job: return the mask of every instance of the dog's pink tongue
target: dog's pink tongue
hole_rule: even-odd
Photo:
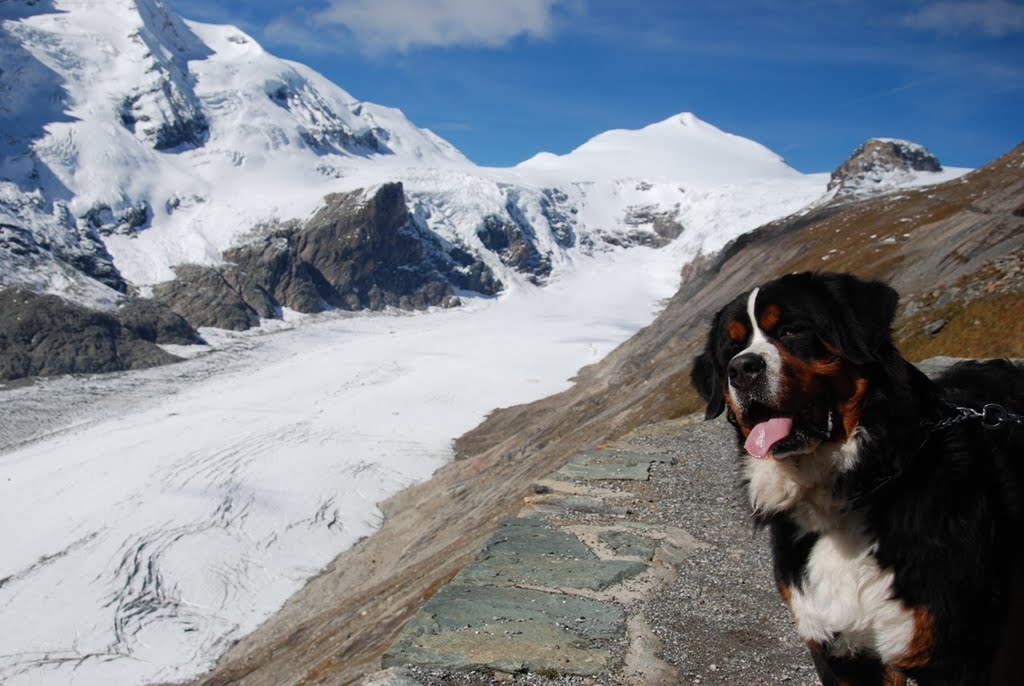
[[[744,447],[747,452],[755,458],[762,459],[768,454],[774,445],[789,435],[792,427],[792,419],[779,417],[758,424],[752,429],[745,442]]]

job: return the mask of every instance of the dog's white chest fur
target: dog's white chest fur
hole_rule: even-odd
[[[800,635],[806,640],[822,643],[832,642],[832,652],[841,655],[866,652],[871,653],[888,662],[907,654],[913,640],[915,627],[913,613],[901,602],[892,597],[893,573],[880,567],[873,554],[873,548],[852,536],[834,532],[822,535],[811,550],[801,590],[793,588],[790,602]]]
[[[824,445],[814,454],[779,460],[748,460],[746,467],[750,502],[755,511],[764,513],[787,511],[803,531],[817,533],[819,538],[811,550],[800,589],[791,588],[790,603],[800,636],[808,641],[831,645],[833,654],[844,655],[867,652],[887,662],[907,654],[914,638],[915,626],[913,612],[893,596],[894,573],[881,567],[874,555],[874,545],[861,534],[857,523],[833,495],[832,486],[835,476],[857,464],[859,436],[855,436],[841,445]]]

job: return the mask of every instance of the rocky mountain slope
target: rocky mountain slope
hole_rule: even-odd
[[[154,297],[197,327],[207,326],[240,330],[259,325],[260,319],[273,319],[285,307],[304,313],[317,313],[328,307],[379,310],[389,307],[408,309],[458,305],[455,289],[493,296],[502,286],[488,266],[464,250],[442,244],[429,230],[417,225],[409,213],[401,183],[380,186],[366,203],[361,192],[329,195],[324,206],[302,227],[277,227],[256,239],[225,252],[225,264],[207,267],[191,265],[176,267],[177,279],[154,286]]]
[[[688,383],[688,373],[714,311],[751,285],[797,269],[837,269],[890,280],[904,298],[895,333],[910,360],[941,353],[963,356],[1024,356],[1024,277],[1024,148],[1023,144],[983,168],[946,184],[866,199],[838,200],[766,225],[686,267],[681,288],[655,322],[596,364],[581,371],[571,390],[531,404],[499,410],[457,442],[461,459],[440,469],[429,482],[412,487],[383,504],[387,517],[381,530],[342,555],[261,628],[238,643],[199,684],[352,683],[378,668],[380,656],[411,615],[437,588],[468,563],[498,522],[517,513],[532,483],[562,465],[572,452],[599,445],[640,425],[694,411],[700,406]],[[940,329],[923,325],[938,318],[946,320]]]

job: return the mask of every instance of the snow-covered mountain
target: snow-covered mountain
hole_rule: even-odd
[[[273,217],[305,216],[320,200],[345,161],[388,157],[410,164],[466,164],[465,157],[442,139],[411,124],[399,111],[359,101],[308,68],[269,56],[255,41],[234,27],[216,27],[182,21],[156,0],[63,1],[3,3],[3,51],[0,55],[0,88],[4,94],[0,208],[5,216],[5,243],[23,243],[20,261],[5,254],[5,281],[67,295],[70,281],[81,286],[79,299],[91,304],[111,298],[74,273],[88,256],[104,267],[91,273],[110,286],[119,286],[103,244],[111,251],[117,270],[132,284],[146,284],[174,277],[169,266],[183,262],[214,263],[239,234]],[[126,247],[133,237],[145,235],[139,246]]]
[[[767,220],[798,209],[823,192],[825,177],[800,175],[766,148],[683,114],[637,131],[608,131],[563,157],[543,153],[512,169],[479,168],[433,132],[416,127],[398,110],[362,102],[306,66],[273,57],[240,29],[182,20],[156,0],[13,0],[0,5],[0,88],[4,136],[0,144],[0,285],[61,294],[91,307],[113,307],[121,292],[172,280],[177,264],[222,264],[224,251],[279,222],[307,219],[323,205],[325,194],[367,189],[367,198],[383,183],[402,182],[411,225],[451,251],[462,251],[482,261],[504,288],[548,279],[582,255],[620,245],[663,244],[690,231],[689,250],[712,247]]]
[[[194,327],[244,328],[289,309],[312,313],[326,307],[420,309],[547,283],[596,253],[639,245],[666,247],[680,260],[716,250],[734,237],[823,198],[828,176],[800,174],[767,148],[683,113],[634,131],[605,131],[566,155],[541,153],[512,168],[479,168],[441,137],[410,122],[399,110],[361,101],[306,66],[277,58],[238,28],[187,21],[170,12],[159,0],[7,0],[0,7],[0,287],[17,287],[61,297],[115,315],[127,300],[154,297],[163,320],[180,314]]]
[[[556,171],[582,180],[611,177],[632,177],[675,182],[701,186],[733,184],[749,179],[776,178],[798,179],[801,175],[784,163],[783,159],[764,146],[751,140],[724,132],[690,113],[684,113],[636,130],[615,130],[603,132],[564,156],[543,152],[518,165],[517,169]]]

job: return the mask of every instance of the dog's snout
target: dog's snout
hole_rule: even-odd
[[[731,385],[738,389],[750,389],[762,376],[766,368],[766,363],[763,357],[754,353],[744,353],[733,358],[729,363],[728,372]]]

